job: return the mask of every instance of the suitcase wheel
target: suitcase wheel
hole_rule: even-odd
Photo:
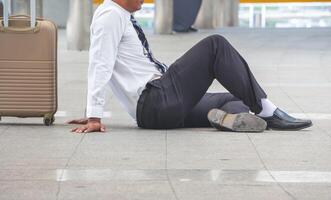
[[[43,119],[44,123],[44,125],[49,126],[50,126],[54,123],[55,119],[56,118],[52,115],[47,115],[49,114],[45,115]]]

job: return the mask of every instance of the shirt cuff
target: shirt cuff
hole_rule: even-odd
[[[86,117],[89,118],[101,118],[99,119],[103,118],[103,106],[87,106],[86,113]]]

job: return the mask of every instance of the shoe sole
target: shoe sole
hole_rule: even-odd
[[[208,115],[208,119],[211,125],[217,129],[220,130],[225,130],[237,132],[262,132],[266,129],[267,125],[267,123],[262,119],[254,115],[248,113],[230,114],[218,109],[213,109],[209,111]]]

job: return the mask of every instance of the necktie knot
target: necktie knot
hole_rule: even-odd
[[[132,23],[137,24],[137,22],[135,18],[134,19],[133,15],[131,15],[130,19]]]

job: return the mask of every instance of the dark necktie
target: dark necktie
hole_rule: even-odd
[[[140,40],[144,48],[145,54],[149,59],[150,61],[154,63],[159,71],[163,74],[165,73],[168,67],[164,64],[158,61],[153,55],[151,50],[149,46],[149,44],[144,33],[142,29],[134,17],[131,14],[131,21],[138,35],[139,40]]]

